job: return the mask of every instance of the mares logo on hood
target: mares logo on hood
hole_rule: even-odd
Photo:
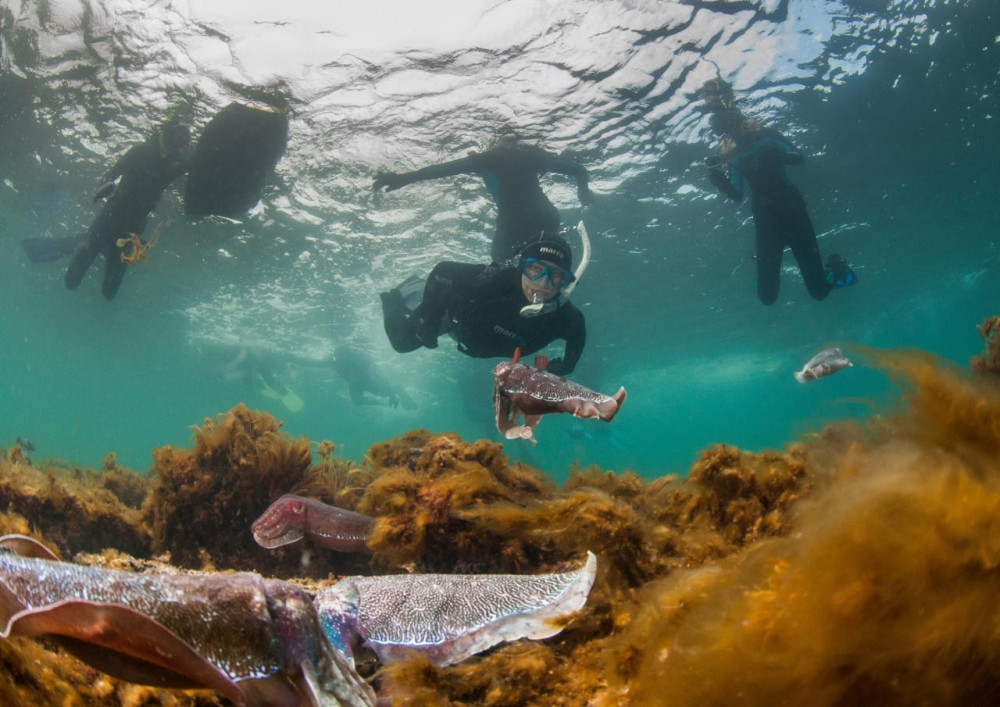
[[[572,254],[568,243],[558,235],[543,235],[541,239],[528,244],[521,250],[520,259],[522,265],[527,258],[534,258],[547,261],[569,270],[572,264]]]

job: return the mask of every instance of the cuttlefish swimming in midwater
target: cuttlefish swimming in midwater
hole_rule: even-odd
[[[621,388],[610,397],[543,370],[515,362],[502,362],[494,368],[494,391],[493,396],[497,429],[508,439],[526,439],[535,444],[533,432],[543,414],[568,412],[578,418],[595,418],[609,423],[618,412],[626,397],[625,389]],[[524,415],[524,425],[517,425],[516,421],[519,415]]]
[[[828,376],[847,367],[853,367],[852,363],[845,357],[840,348],[835,347],[821,351],[810,359],[805,365],[801,371],[795,372],[794,376],[799,383],[807,383],[812,380]]]

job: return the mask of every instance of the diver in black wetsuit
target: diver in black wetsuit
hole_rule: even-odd
[[[155,207],[167,186],[186,171],[186,153],[190,138],[189,126],[173,120],[163,124],[151,138],[129,149],[106,174],[102,184],[95,194],[94,200],[109,197],[84,237],[77,245],[65,277],[66,288],[73,290],[79,285],[98,253],[104,256],[105,266],[102,290],[105,299],[112,300],[116,295],[125,273],[126,263],[121,256],[125,249],[117,245],[118,240],[142,233],[149,214]]]
[[[537,147],[518,144],[514,138],[503,138],[493,147],[481,153],[472,153],[468,157],[431,166],[405,173],[382,172],[376,175],[373,186],[376,192],[385,186],[389,192],[415,182],[462,174],[475,174],[482,177],[498,209],[496,230],[492,245],[493,263],[504,264],[513,263],[524,244],[541,234],[558,235],[560,228],[559,212],[540,188],[539,175],[549,172],[575,177],[578,187],[578,197],[582,205],[589,205],[592,200],[586,168],[576,163],[549,153]]]
[[[346,381],[350,398],[354,405],[373,404],[377,398],[385,398],[388,405],[394,408],[400,405],[408,411],[417,407],[411,396],[403,389],[392,384],[371,357],[359,350],[349,346],[338,346],[332,360],[334,370]]]
[[[567,301],[560,301],[559,294],[573,279],[570,246],[559,236],[542,235],[522,249],[519,266],[510,268],[443,261],[436,265],[428,278],[421,303],[411,312],[398,289],[381,294],[385,329],[391,344],[397,352],[405,353],[421,347],[436,348],[439,334],[449,333],[456,339],[461,352],[476,358],[511,357],[519,346],[522,355],[531,355],[558,338],[565,341],[564,356],[549,361],[548,370],[557,375],[568,375],[576,366],[587,340],[583,313]],[[546,305],[538,316],[526,317],[520,311],[528,304],[543,301]]]
[[[721,193],[736,201],[742,201],[744,181],[749,185],[756,233],[757,291],[761,301],[768,306],[776,300],[779,290],[780,267],[785,246],[791,248],[810,295],[817,300],[823,300],[832,288],[854,285],[858,278],[840,255],[831,254],[824,269],[815,233],[800,191],[788,179],[784,166],[803,164],[804,156],[779,133],[742,114],[736,107],[731,87],[721,79],[711,79],[697,92],[712,113],[711,122],[713,129],[722,136],[718,158],[708,159],[710,180]],[[728,174],[723,170],[728,164]]]

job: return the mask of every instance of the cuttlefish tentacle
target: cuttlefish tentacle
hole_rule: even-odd
[[[125,680],[163,687],[214,689],[238,705],[373,705],[374,695],[342,656],[334,651],[323,633],[309,594],[293,585],[247,573],[219,575],[140,574],[28,557],[1,551],[0,556],[0,637],[51,635],[83,661],[104,672]]]
[[[351,625],[361,639],[383,661],[403,658],[414,652],[422,653],[438,666],[452,665],[499,643],[523,638],[536,639],[550,637],[563,629],[571,616],[582,608],[592,587],[596,570],[596,557],[590,552],[584,566],[571,572],[540,575],[398,575],[367,577],[348,577],[320,593],[314,600],[323,625]]]
[[[273,502],[252,525],[252,533],[257,543],[263,547],[271,549],[298,541],[304,537],[323,547],[342,552],[368,552],[367,542],[374,523],[374,518],[296,495],[286,494]]]
[[[554,413],[569,413],[578,418],[590,418],[611,422],[626,399],[625,389],[621,388],[610,397],[548,372],[514,362],[502,362],[494,368],[494,402],[497,429],[508,439],[527,439],[534,444],[533,431],[542,415]],[[519,415],[524,415],[524,425],[515,425]]]

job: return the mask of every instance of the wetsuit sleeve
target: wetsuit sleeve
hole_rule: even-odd
[[[587,169],[581,165],[570,160],[553,155],[546,155],[542,162],[542,169],[548,172],[552,172],[574,177],[580,185],[587,186],[589,176]]]
[[[752,146],[742,152],[740,159],[756,159],[762,161],[775,161],[780,164],[791,165],[796,165],[804,163],[804,156],[794,145],[778,132],[772,129],[767,129],[761,133]]]
[[[714,166],[709,168],[709,178],[713,185],[725,196],[735,201],[741,201],[743,197],[743,179],[736,164],[730,162],[728,166],[729,172],[728,176],[720,166]]]
[[[401,173],[383,172],[376,176],[375,183],[376,191],[382,186],[387,187],[390,191],[416,182],[463,174],[479,174],[480,166],[477,160],[472,157],[468,157],[422,168],[414,171]]]
[[[776,130],[767,129],[754,147],[754,152],[768,152],[777,157],[781,163],[789,165],[801,165],[804,161],[804,155],[792,143]]]
[[[141,143],[132,147],[120,158],[115,162],[102,179],[102,183],[110,182],[115,180],[123,174],[129,168],[137,165],[144,159],[143,153],[147,151],[147,143]]]
[[[114,192],[116,180],[128,169],[138,164],[142,161],[146,145],[140,144],[132,147],[121,157],[115,162],[102,178],[101,183],[95,191],[93,197],[94,202],[110,196]]]
[[[584,166],[567,159],[553,155],[545,154],[541,164],[542,171],[563,174],[575,178],[578,189],[578,196],[581,202],[586,205],[593,199],[589,189],[589,173]]]
[[[584,315],[579,309],[573,307],[566,311],[566,323],[564,331],[565,351],[561,363],[557,358],[550,363],[549,369],[553,374],[564,376],[570,374],[575,368],[583,352],[586,342],[586,331]]]

